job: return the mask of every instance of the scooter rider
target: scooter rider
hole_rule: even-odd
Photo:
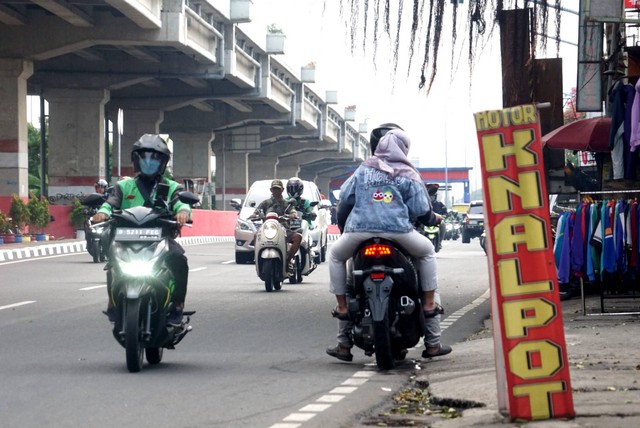
[[[437,193],[439,189],[439,184],[435,183],[427,183],[427,189],[432,207],[433,211],[437,214],[443,217],[443,218],[447,216],[447,209],[444,203],[440,202],[437,198]],[[446,226],[444,222],[439,222],[439,240],[438,244],[440,248],[446,232]]]
[[[342,234],[332,247],[329,255],[330,290],[336,297],[337,305],[331,314],[338,319],[338,345],[326,350],[327,354],[344,361],[351,361],[353,357],[350,350],[353,345],[351,338],[352,323],[348,319],[346,280],[346,261],[362,241],[374,236],[379,236],[398,241],[416,260],[423,292],[422,307],[425,317],[425,332],[423,358],[445,355],[451,352],[451,347],[440,343],[440,315],[443,311],[439,301],[435,253],[432,242],[415,230],[411,221],[417,218],[424,224],[429,224],[435,220],[422,179],[406,156],[410,146],[409,136],[396,124],[386,123],[372,131],[370,137],[371,152],[375,155],[365,161],[343,185],[340,194],[337,217]],[[372,178],[379,182],[384,181],[387,190],[395,203],[381,204],[373,201],[379,191],[369,185]]]
[[[175,215],[175,220],[182,226],[190,219],[191,211],[190,206],[177,200],[172,203],[175,193],[185,190],[182,185],[167,178],[163,178],[163,174],[172,154],[168,145],[169,139],[156,134],[146,134],[134,143],[131,158],[135,172],[139,174],[134,178],[130,178],[118,181],[114,187],[113,193],[101,207],[93,218],[94,223],[106,221],[113,211],[140,206],[152,206],[155,199],[158,184],[163,183],[169,186],[167,200],[171,203],[170,207]],[[182,323],[184,303],[186,297],[189,267],[183,248],[171,237],[169,243],[170,253],[166,261],[173,273],[175,281],[175,288],[173,296],[173,311],[168,320],[169,324],[178,326]],[[111,321],[114,315],[113,303],[110,296],[106,313]],[[108,292],[111,297],[110,288],[108,283]]]
[[[301,197],[304,189],[304,185],[298,177],[291,177],[287,182],[286,188],[288,197],[287,202],[295,201],[294,208],[298,211],[302,212],[309,225],[318,216],[313,211],[309,200]]]
[[[293,205],[289,205],[287,200],[283,197],[284,186],[281,180],[275,179],[270,184],[271,197],[261,202],[253,213],[252,217],[260,217],[270,212],[274,212],[279,216],[295,213],[296,211]],[[289,276],[294,271],[294,257],[300,246],[303,237],[298,233],[293,231],[286,227],[287,233],[286,240],[290,246],[289,250],[287,268]]]

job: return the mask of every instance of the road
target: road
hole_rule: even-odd
[[[388,373],[377,372],[374,359],[354,348],[354,363],[346,364],[325,355],[324,349],[335,344],[335,321],[328,315],[336,300],[328,291],[328,267],[325,263],[298,285],[285,284],[280,292],[266,293],[255,273],[255,266],[234,264],[232,242],[186,246],[191,268],[186,310],[197,310],[192,320],[194,329],[175,350],[165,351],[162,364],[155,366],[144,365],[140,374],[127,372],[124,349],[113,339],[109,323],[102,313],[107,297],[102,264],[92,264],[87,253],[0,263],[0,415],[3,426],[38,427],[137,427],[141,426],[180,427],[299,427],[349,426],[399,390],[417,370],[429,370],[429,364],[420,360],[421,349],[411,349],[406,362]],[[438,256],[440,285],[445,307],[443,342],[453,344],[455,357],[455,344],[482,328],[482,321],[489,314],[486,258],[475,239],[469,245],[447,240]]]

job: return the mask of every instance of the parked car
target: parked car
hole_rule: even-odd
[[[244,201],[233,199],[229,204],[239,211],[238,217],[235,229],[235,260],[237,264],[254,263],[254,242],[256,227],[248,218],[260,203],[271,196],[270,189],[271,179],[255,181],[251,186]],[[312,202],[317,201],[318,205],[313,208],[317,215],[316,219],[311,223],[310,232],[313,242],[313,248],[316,254],[316,264],[326,261],[328,237],[328,223],[323,212],[327,207],[320,204],[321,196],[316,183],[302,179],[304,188],[302,197]],[[287,179],[280,179],[286,185]]]
[[[481,236],[484,230],[484,222],[483,201],[475,201],[470,204],[462,224],[462,243],[470,243],[471,238],[476,238]]]

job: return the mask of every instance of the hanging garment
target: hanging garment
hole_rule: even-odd
[[[623,136],[624,148],[623,152],[624,154],[624,178],[634,180],[636,179],[637,156],[632,152],[630,143],[631,137],[632,107],[635,100],[636,91],[633,85],[625,84],[624,87],[625,110],[624,121],[624,132]]]
[[[616,264],[613,228],[614,224],[613,220],[613,216],[615,201],[611,201],[602,205],[602,214],[601,219],[603,234],[603,243],[601,261],[600,265],[601,269],[601,280],[604,272],[612,273],[616,271]]]
[[[638,208],[638,201],[634,200],[630,206],[628,220],[629,218],[629,222],[628,235],[630,239],[628,239],[628,244],[630,248],[629,255],[629,268],[635,272],[637,269],[637,265],[638,257],[637,253],[638,249],[638,216],[637,212]]]
[[[564,230],[562,240],[563,240],[558,268],[558,280],[561,284],[569,282],[570,274],[571,242],[570,242],[573,231],[575,217],[575,213],[571,212],[567,212]]]
[[[586,274],[591,282],[595,281],[596,276],[595,276],[593,260],[594,256],[593,254],[595,250],[592,244],[588,238],[593,235],[594,223],[594,215],[597,219],[596,211],[594,203],[587,204],[585,209],[586,213],[587,225],[585,235],[585,256]]]
[[[637,95],[640,91],[640,79],[636,82],[635,87],[636,95],[633,102],[632,106],[630,122],[631,131],[630,136],[630,149],[633,153],[639,145],[640,147],[640,96]]]
[[[584,260],[583,256],[584,240],[584,204],[579,204],[576,209],[572,236],[570,237],[571,245],[571,270],[574,272],[581,272],[583,267]]]

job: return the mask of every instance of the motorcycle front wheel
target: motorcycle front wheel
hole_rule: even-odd
[[[134,300],[128,300],[126,304],[126,319],[125,342],[127,369],[128,368],[129,372],[139,372],[142,366],[143,360],[144,349],[141,342],[140,337],[142,329],[142,318],[140,315],[140,302],[139,298]]]
[[[382,321],[373,321],[374,341],[375,355],[378,368],[382,370],[389,370],[395,368],[395,361],[392,350],[389,327],[388,316]]]
[[[162,361],[163,353],[163,348],[146,348],[145,351],[146,358],[148,362],[148,363],[153,365],[158,364]]]
[[[280,289],[280,284],[276,277],[277,273],[277,269],[276,264],[280,260],[272,259],[264,259],[263,262],[262,269],[265,286],[265,291],[269,292],[273,291],[274,285],[278,289]]]

